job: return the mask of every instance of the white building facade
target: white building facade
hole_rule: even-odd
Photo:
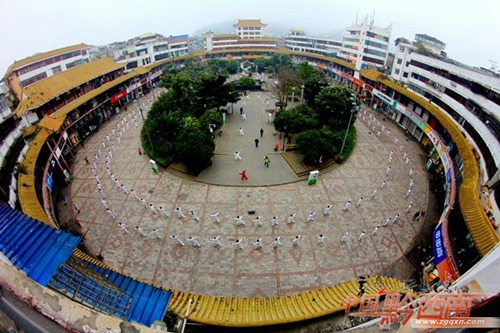
[[[389,51],[389,42],[392,29],[392,25],[385,28],[375,26],[373,21],[366,17],[361,23],[357,23],[347,28],[342,41],[342,45],[339,56],[347,61],[355,64],[357,70],[373,68],[374,69],[385,68]]]
[[[342,46],[342,41],[337,40],[329,38],[317,37],[310,36],[306,35],[305,31],[298,29],[292,29],[289,34],[285,39],[285,47],[291,51],[312,53],[319,54],[327,56],[333,56],[337,57]]]
[[[500,178],[499,170],[500,164],[500,77],[490,72],[470,67],[442,56],[419,53],[416,44],[403,41],[396,46],[394,65],[391,72],[391,77],[409,89],[423,96],[442,109],[463,131],[471,143],[481,155],[480,163],[486,171],[483,181],[493,183]],[[434,52],[441,54],[443,49],[437,47]]]
[[[262,23],[259,19],[239,19],[237,23],[233,25],[236,29],[236,34],[241,38],[265,38],[264,29],[267,25]]]

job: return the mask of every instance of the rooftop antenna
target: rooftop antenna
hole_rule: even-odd
[[[372,21],[371,19],[370,25],[374,25],[375,10],[374,8],[372,16]]]

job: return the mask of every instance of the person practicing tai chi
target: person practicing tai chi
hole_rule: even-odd
[[[358,241],[361,242],[364,238],[366,235],[366,230],[361,231],[363,232],[358,236]]]
[[[244,136],[244,131],[242,127],[240,127],[239,130],[239,134],[240,136]]]
[[[196,211],[192,210],[191,212],[190,210],[190,214],[193,220],[197,222],[201,221],[200,220],[200,219]]]
[[[359,198],[355,206],[358,207],[360,206],[363,200],[363,197],[360,197],[360,200]]]
[[[220,223],[220,221],[218,217],[219,215],[219,211],[217,211],[215,212],[210,214],[211,221],[215,223]]]
[[[241,161],[242,159],[239,151],[236,151],[233,155],[235,160],[237,160]]]
[[[160,233],[160,229],[156,229],[152,231],[152,235],[156,237],[154,238],[162,239],[162,237]]]
[[[243,216],[237,216],[232,219],[235,221],[236,226],[246,225],[245,224],[245,222],[243,220]]]
[[[351,204],[351,200],[350,199],[344,204],[343,211],[348,211],[350,208]]]
[[[191,236],[185,239],[186,244],[187,243],[190,244],[194,247],[199,247],[197,248],[201,247],[201,245],[198,240],[198,237],[193,237]]]
[[[324,243],[326,239],[326,237],[322,234],[320,234],[320,235],[316,237],[316,243],[319,244],[324,244]]]
[[[185,216],[182,211],[182,207],[178,206],[180,207],[175,208],[174,211],[177,217],[177,218],[182,219],[186,218],[185,217]]]
[[[236,250],[239,249],[237,250],[242,250],[243,248],[241,244],[243,239],[244,238],[239,238],[241,239],[236,239],[235,242],[232,243],[233,248]]]
[[[118,224],[118,228],[119,226],[124,232],[128,234],[129,232],[126,227],[126,224],[122,222],[119,222]]]
[[[136,226],[135,229],[141,236],[145,237],[146,235],[142,227],[140,226]]]
[[[342,242],[340,243],[346,243],[348,238],[349,233],[347,232],[343,235],[342,236],[340,241]]]
[[[262,223],[262,218],[260,215],[256,217],[257,218],[253,220],[254,225],[256,226],[260,226],[264,225]]]
[[[248,180],[248,177],[246,173],[246,170],[242,170],[239,174],[241,178],[242,181]]]
[[[315,219],[316,212],[312,212],[308,214],[307,217],[307,222],[313,222],[317,221]]]
[[[253,246],[255,250],[261,249],[263,246],[262,238],[257,239],[254,243],[253,241],[252,245]]]
[[[157,214],[157,211],[154,205],[153,204],[149,204],[149,209],[153,214]]]
[[[161,206],[159,206],[160,215],[166,218],[169,218],[169,215],[167,211]]]
[[[211,241],[213,246],[217,248],[223,247],[222,246],[222,245],[220,241],[220,235],[212,237],[211,236],[210,241]]]
[[[184,246],[185,245],[183,241],[182,243],[181,237],[178,235],[171,235],[170,238],[172,238],[174,241],[176,245]]]
[[[326,206],[325,207],[323,213],[324,216],[329,216],[331,212],[333,206],[330,204]]]
[[[294,246],[298,246],[300,245],[300,241],[301,235],[299,235],[295,236],[292,240],[293,247]]]
[[[378,223],[375,227],[374,231],[372,232],[372,236],[373,235],[377,234],[378,231],[380,226]]]
[[[279,237],[276,237],[272,243],[273,248],[277,248],[278,246],[282,246],[281,240],[281,236],[277,236]]]
[[[296,213],[292,213],[294,214],[290,214],[288,217],[288,223],[291,224],[295,224],[295,219]]]
[[[279,224],[278,221],[278,216],[274,216],[270,221],[271,225],[271,227],[277,226]]]

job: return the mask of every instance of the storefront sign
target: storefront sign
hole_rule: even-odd
[[[365,85],[365,83],[364,82],[353,77],[343,72],[342,72],[341,76],[346,79],[352,82],[358,86],[363,88]]]
[[[110,98],[110,102],[111,104],[115,103],[126,96],[127,94],[127,90],[125,89],[114,95]]]
[[[440,224],[435,230],[433,234],[433,241],[434,261],[437,267],[439,273],[439,277],[442,284],[447,285],[456,280],[456,277],[453,271],[445,250],[443,238],[442,233],[442,224]]]

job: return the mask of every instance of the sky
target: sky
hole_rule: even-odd
[[[415,33],[424,33],[437,38],[445,43],[449,57],[472,66],[491,67],[490,59],[500,64],[500,43],[496,42],[500,33],[500,0],[419,0],[415,1],[399,0],[198,0],[143,0],[139,1],[129,0],[16,0],[0,0],[0,34],[2,45],[0,52],[0,72],[3,76],[7,67],[15,61],[42,52],[83,42],[90,45],[103,45],[118,41],[124,41],[148,32],[170,35],[192,34],[201,28],[217,23],[230,21],[236,23],[238,19],[260,19],[263,23],[288,28],[301,27],[310,35],[326,35],[340,32],[358,19],[374,14],[375,25],[385,27],[392,24],[391,46],[396,38],[403,37],[413,40]]]

